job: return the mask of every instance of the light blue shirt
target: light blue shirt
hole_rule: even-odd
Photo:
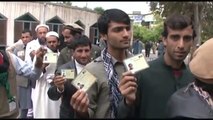
[[[26,77],[31,80],[37,80],[40,76],[42,72],[42,70],[33,66],[34,65],[25,62],[18,57],[14,54],[9,52],[11,60],[15,70],[18,75]]]

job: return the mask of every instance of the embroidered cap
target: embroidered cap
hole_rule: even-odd
[[[212,55],[213,47],[213,38],[212,38],[208,40],[204,43],[194,52],[193,57],[189,64],[189,67],[192,73],[193,74],[197,77],[198,77],[200,81],[202,81],[206,83],[213,83],[213,53]]]
[[[74,29],[78,29],[82,31],[84,31],[84,28],[83,28],[79,25],[75,23],[66,23],[63,25],[67,25],[73,27]]]
[[[36,26],[35,30],[37,33],[38,28],[42,27],[46,27],[48,30],[49,32],[49,26],[45,24],[40,24]]]
[[[58,39],[59,37],[58,33],[54,31],[51,31],[47,33],[46,36],[47,37],[52,36],[56,36]]]

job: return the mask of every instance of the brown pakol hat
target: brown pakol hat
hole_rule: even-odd
[[[193,74],[197,77],[202,81],[208,83],[213,83],[213,38],[212,38],[208,40],[204,43],[194,52],[193,57],[189,64],[189,67],[192,73]]]

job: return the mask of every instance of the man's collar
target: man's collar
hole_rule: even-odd
[[[127,58],[132,57],[134,55],[132,54],[127,50],[125,51],[126,57]],[[112,56],[112,62],[114,66],[118,61],[117,59]]]
[[[74,59],[75,65],[81,67],[83,67],[86,66],[79,63]]]
[[[164,57],[164,55],[160,55],[162,56],[159,56],[159,58],[162,64],[167,67],[173,69],[171,66],[166,64]],[[181,70],[186,68],[186,63],[185,65],[184,60],[180,68]]]

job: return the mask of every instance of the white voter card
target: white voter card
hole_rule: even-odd
[[[61,75],[66,79],[74,79],[75,77],[75,69],[62,69],[61,71]]]
[[[58,55],[57,53],[53,53],[49,52],[50,53],[46,53],[43,58],[43,63],[57,63]]]
[[[85,69],[84,68],[72,82],[71,80],[71,84],[73,84],[77,89],[81,89],[86,92],[93,84],[94,82],[95,84],[96,78],[96,77],[90,73],[90,72]]]
[[[127,70],[129,71],[129,70],[133,73],[135,73],[144,69],[148,68],[149,66],[143,54],[141,54],[143,53],[139,54],[124,60],[124,63]]]

